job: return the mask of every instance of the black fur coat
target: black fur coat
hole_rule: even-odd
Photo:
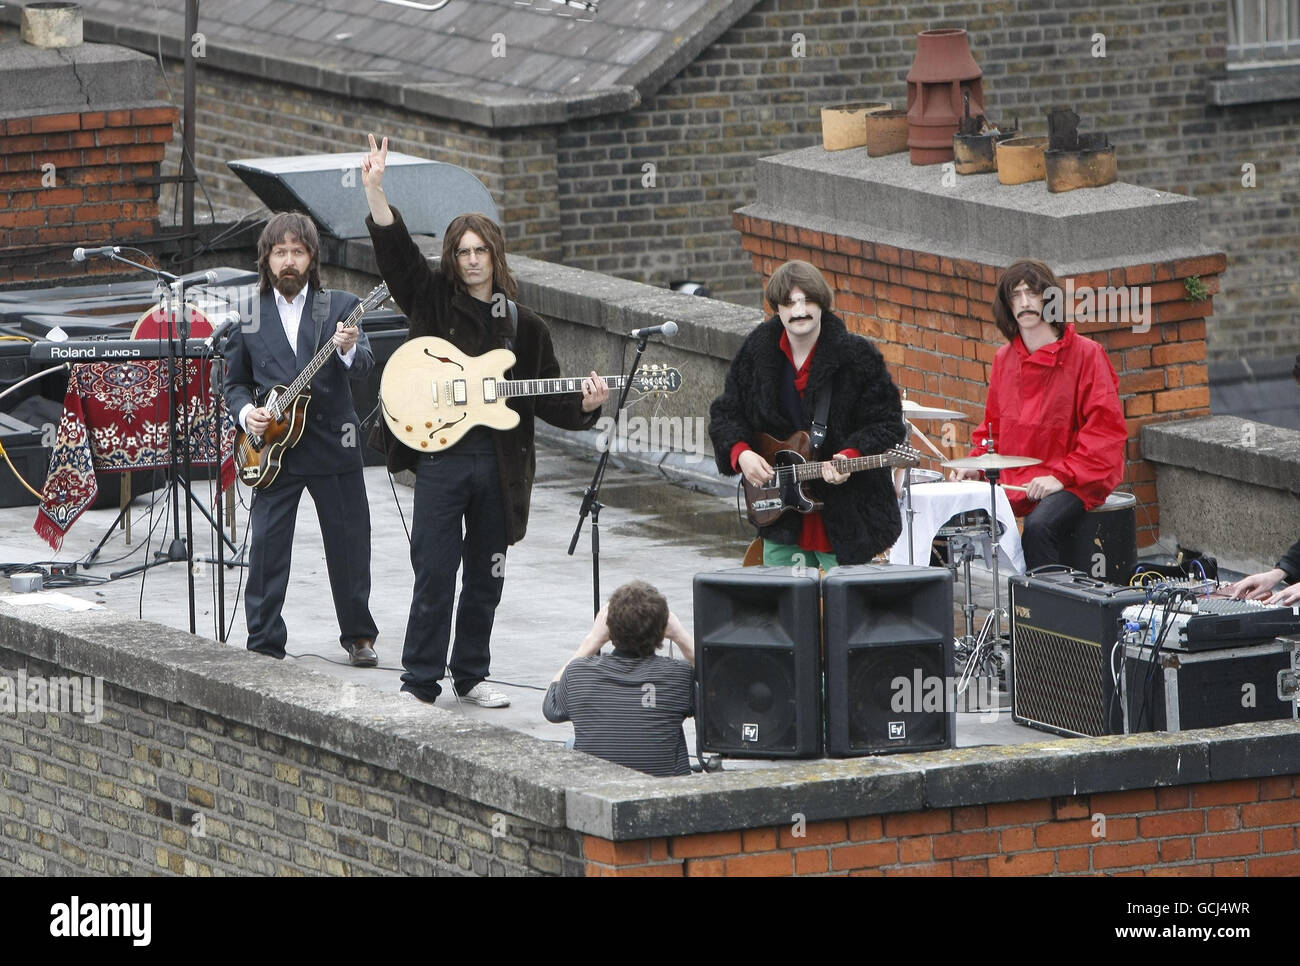
[[[866,455],[878,454],[905,440],[900,398],[879,351],[866,339],[850,332],[834,313],[823,312],[819,337],[805,394],[809,399],[822,385],[830,385],[832,394],[822,459],[850,447]],[[776,315],[760,325],[749,335],[730,366],[723,393],[711,405],[710,433],[719,471],[728,476],[737,474],[731,464],[731,450],[741,440],[756,448],[759,432],[783,439],[810,426],[794,426],[780,404],[780,387],[783,369],[789,362],[779,346],[784,327]],[[889,468],[856,471],[843,485],[831,486],[819,480],[805,485],[805,493],[826,503],[823,512],[827,532],[841,565],[865,563],[895,542],[901,531],[901,518]],[[763,538],[786,544],[798,544],[802,523],[801,515],[792,511],[758,532]]]

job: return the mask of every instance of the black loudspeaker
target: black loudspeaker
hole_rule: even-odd
[[[955,744],[955,702],[953,696],[953,595],[951,574],[942,567],[871,565],[834,568],[823,582],[825,630],[826,732],[828,755],[839,757],[948,748]]]
[[[228,165],[272,212],[297,211],[306,213],[328,234],[340,239],[369,237],[364,218],[369,214],[360,167],[364,152],[231,160]],[[389,152],[384,182],[385,192],[399,207],[409,232],[440,237],[454,217],[465,212],[482,212],[500,224],[499,212],[486,187],[471,172],[456,165]]]
[[[787,567],[749,567],[697,574],[693,582],[697,702],[696,729],[699,749],[735,757],[786,758],[818,756],[822,748],[820,634],[820,598],[817,571],[800,576]]]
[[[1015,575],[1009,579],[1011,642],[1011,691],[1013,720],[1031,727],[1063,735],[1094,736],[1123,733],[1123,715],[1111,668],[1119,665],[1118,653],[1113,658],[1124,607],[1145,602],[1145,591],[1113,585],[1071,570],[1043,574]]]
[[[392,310],[380,309],[366,314],[360,323],[368,338],[374,358],[374,365],[362,378],[352,380],[351,389],[356,410],[363,423],[363,439],[367,434],[373,422],[382,418],[377,410],[380,385],[384,368],[395,351],[408,337],[408,321],[402,313]],[[365,465],[386,465],[386,454],[369,446],[363,446]],[[392,445],[403,445],[394,441]]]

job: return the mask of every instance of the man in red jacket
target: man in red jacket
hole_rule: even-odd
[[[1045,311],[1048,295],[1062,296],[1062,284],[1045,263],[1026,259],[1009,266],[1000,277],[993,305],[994,322],[1009,341],[994,359],[984,422],[974,431],[972,456],[992,449],[1003,454],[1039,458],[1042,464],[1003,470],[999,482],[1024,487],[1024,492],[1010,490],[1006,493],[1016,515],[1025,517],[1022,540],[1027,569],[1060,562],[1059,539],[1072,528],[1084,512],[1099,506],[1123,479],[1128,431],[1118,393],[1118,377],[1103,347],[1077,333],[1066,312]],[[977,471],[961,470],[958,478],[977,478]]]

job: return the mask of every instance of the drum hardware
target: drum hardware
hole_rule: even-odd
[[[902,406],[905,419],[932,419],[955,420],[967,420],[969,416],[959,411],[923,406],[910,400],[903,399]]]
[[[904,472],[903,506],[907,527],[907,535],[909,551],[909,564],[915,564],[913,544],[913,523],[915,512],[912,502],[912,486],[916,484],[916,475],[925,474],[937,474],[932,478],[920,482],[942,481],[943,475],[940,471],[924,470],[914,470],[909,467]],[[905,415],[903,422],[908,432],[917,438],[942,462],[947,458]],[[920,413],[923,407],[919,407],[904,398],[903,405],[905,414],[910,410],[918,418],[929,418]],[[953,412],[951,417],[965,419],[963,414]],[[951,411],[939,410],[925,410],[925,412],[946,413]]]
[[[964,694],[975,674],[987,674],[1006,660],[1000,625],[1005,613],[1001,605],[1000,582],[998,570],[998,556],[995,546],[992,555],[992,572],[994,588],[994,605],[987,616],[978,636],[971,641],[973,626],[973,609],[968,616],[967,637],[957,643],[957,654],[967,658],[958,680],[957,693]],[[988,452],[977,456],[948,461],[943,464],[946,468],[981,470],[989,481],[990,495],[988,531],[992,542],[996,546],[997,494],[998,478],[1002,470],[1014,467],[1037,465],[1043,461],[1038,458],[999,454],[995,452],[991,434],[988,439]],[[967,562],[967,579],[969,587],[969,562]]]

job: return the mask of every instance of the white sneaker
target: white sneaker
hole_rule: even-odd
[[[510,700],[507,696],[484,681],[478,684],[468,692],[459,696],[460,701],[488,708],[501,708],[510,706]]]

